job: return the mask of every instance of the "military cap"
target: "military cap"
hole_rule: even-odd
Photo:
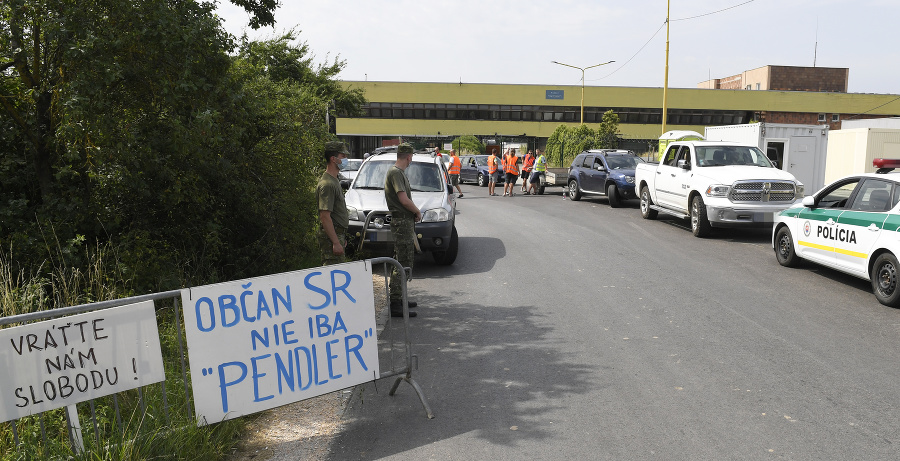
[[[398,146],[397,151],[397,153],[400,154],[411,154],[415,153],[413,148],[410,144],[406,143],[402,143]]]
[[[341,153],[349,155],[349,151],[344,143],[339,141],[330,141],[325,144],[325,153]]]

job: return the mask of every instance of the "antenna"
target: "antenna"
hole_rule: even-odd
[[[814,54],[814,58],[813,67],[816,67],[817,50],[817,46],[818,26],[818,15],[817,17],[816,24],[815,39]]]

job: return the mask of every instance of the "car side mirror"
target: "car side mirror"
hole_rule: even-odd
[[[596,168],[597,171],[606,171],[606,168],[602,165],[597,165]]]
[[[681,169],[688,170],[692,167],[691,166],[689,162],[683,159],[677,161],[677,167]]]
[[[447,183],[447,191],[448,195],[452,195],[453,193],[453,186],[449,183]]]
[[[349,189],[351,182],[352,181],[348,180],[344,179],[346,180],[340,180],[340,185],[342,189],[346,191],[347,190]]]
[[[804,207],[811,208],[815,208],[816,206],[815,196],[807,196],[802,199],[802,204]]]

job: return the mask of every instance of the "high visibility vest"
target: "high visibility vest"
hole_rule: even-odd
[[[454,175],[459,175],[461,167],[461,162],[458,156],[451,156],[450,161],[449,174]]]
[[[510,174],[518,175],[517,160],[518,162],[517,156],[509,154],[505,156],[503,165],[505,173]]]
[[[534,166],[534,170],[537,172],[546,172],[547,168],[546,158],[542,154],[536,161]]]
[[[535,160],[534,156],[530,155],[526,155],[524,161],[523,167],[523,171],[530,171],[532,168],[534,164]]]
[[[489,173],[490,174],[496,173],[498,168],[496,156],[492,155],[488,155],[488,162],[487,160]]]

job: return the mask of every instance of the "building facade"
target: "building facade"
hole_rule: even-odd
[[[370,82],[346,81],[344,86],[364,89],[368,102],[361,117],[337,117],[336,133],[349,143],[355,157],[400,138],[423,147],[445,144],[460,135],[473,135],[501,142],[517,142],[540,148],[560,124],[577,125],[581,122],[581,86],[398,82]],[[778,123],[828,124],[831,129],[839,129],[841,120],[900,116],[900,96],[834,92],[780,90],[754,91],[669,88],[666,130],[689,130],[703,132],[706,126],[741,124],[756,121]],[[620,147],[642,152],[655,151],[656,141],[662,132],[662,88],[606,87],[586,87],[584,95],[584,122],[595,127],[608,109],[619,115]]]

